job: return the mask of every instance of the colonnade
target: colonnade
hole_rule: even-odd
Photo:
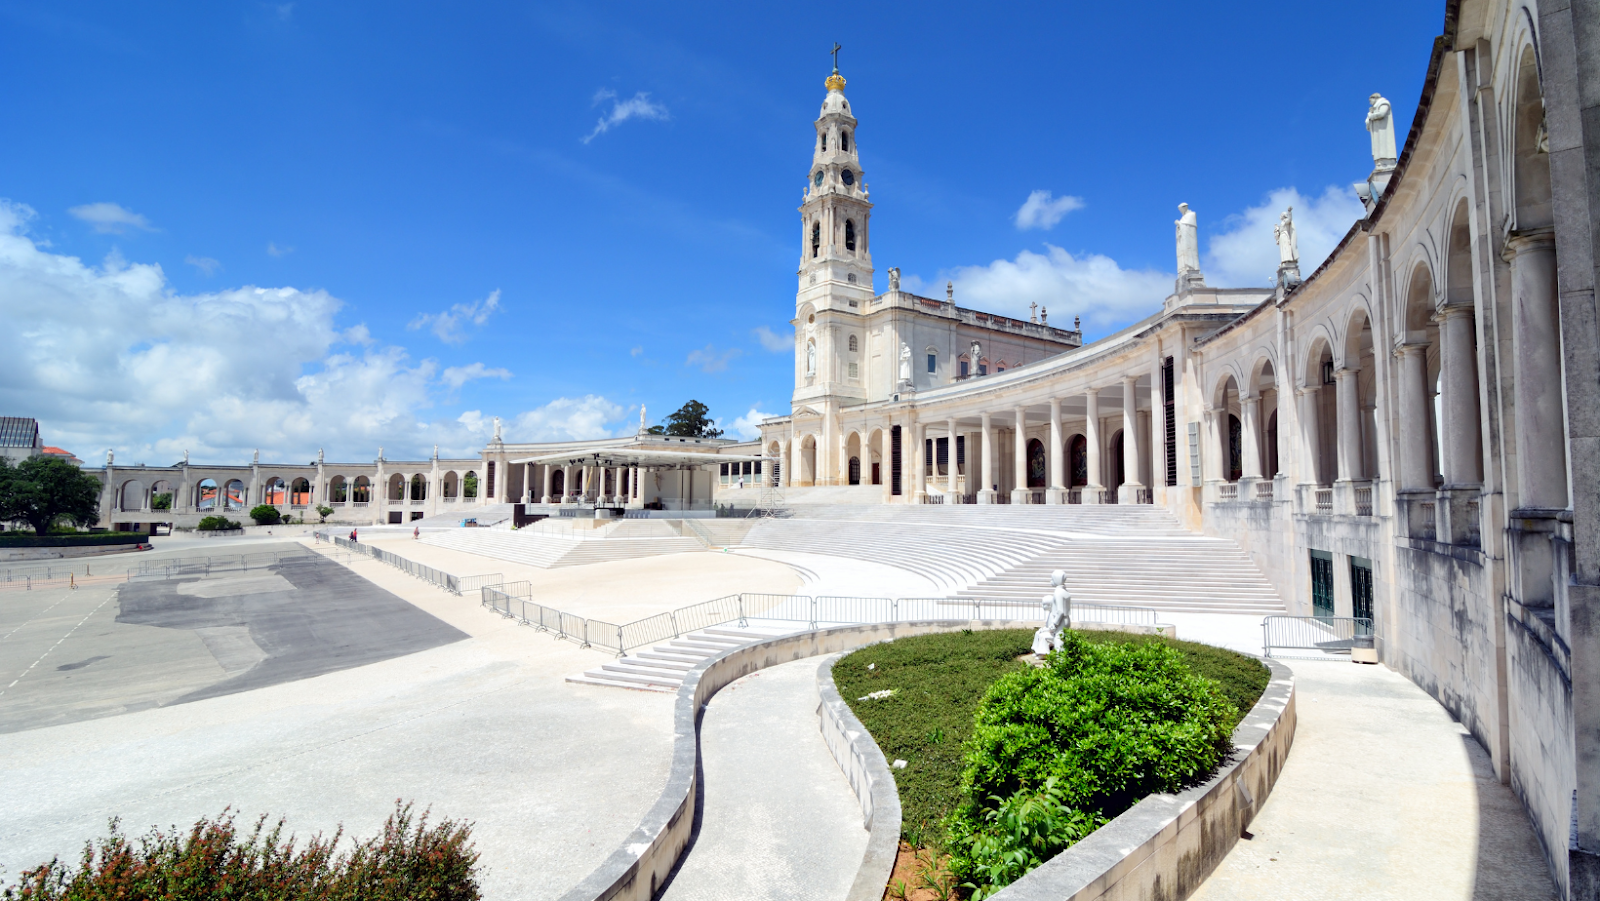
[[[609,467],[580,465],[524,463],[523,498],[524,503],[564,504],[601,502],[629,505],[644,503],[640,466]]]

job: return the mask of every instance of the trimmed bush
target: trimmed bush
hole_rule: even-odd
[[[481,897],[474,872],[479,855],[471,846],[471,824],[445,820],[430,827],[427,811],[414,820],[411,805],[397,802],[380,835],[357,845],[346,853],[336,853],[343,829],[327,840],[317,834],[297,850],[294,836],[284,837],[282,819],[267,831],[265,815],[247,833],[238,827],[230,810],[215,819],[202,819],[186,832],[156,830],[130,841],[113,818],[107,838],[87,843],[76,868],[57,859],[21,873],[19,882],[0,893],[8,901],[101,901],[105,899],[238,899],[242,901],[389,901],[476,901]]]
[[[239,522],[230,520],[222,516],[212,515],[201,519],[195,528],[200,531],[213,531],[236,530],[243,528]]]
[[[262,504],[251,509],[248,515],[258,525],[270,525],[277,524],[283,518],[280,512],[274,505]]]
[[[1069,630],[1063,648],[1049,657],[1045,666],[1006,673],[992,684],[978,706],[973,733],[965,743],[962,781],[965,803],[946,819],[952,872],[975,899],[986,897],[1154,792],[1174,792],[1209,775],[1231,750],[1231,731],[1241,714],[1213,680],[1192,673],[1183,653],[1165,643],[1091,642]]]

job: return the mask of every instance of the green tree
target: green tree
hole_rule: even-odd
[[[320,521],[325,523],[328,516],[332,515],[335,511],[334,508],[325,505],[321,505],[316,508]]]
[[[14,466],[0,458],[0,521],[26,521],[38,535],[45,535],[57,521],[64,519],[76,526],[91,526],[99,521],[100,481],[66,460],[54,457],[34,456]]]
[[[648,434],[678,437],[717,438],[724,434],[723,430],[715,428],[715,422],[709,415],[709,408],[696,400],[690,400],[678,410],[668,416],[664,423],[653,426],[646,430]]]
[[[275,506],[268,504],[260,504],[250,510],[248,515],[259,525],[270,525],[278,523],[281,518],[281,514]]]
[[[463,493],[463,498],[476,498],[478,493],[478,478],[474,475],[469,473],[462,479]]]
[[[171,510],[173,494],[168,492],[154,494],[151,499],[151,510]]]

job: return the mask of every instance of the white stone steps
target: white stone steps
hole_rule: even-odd
[[[568,682],[643,690],[676,691],[689,670],[710,658],[753,641],[765,640],[793,630],[768,626],[747,628],[726,624],[688,634],[567,678]]]

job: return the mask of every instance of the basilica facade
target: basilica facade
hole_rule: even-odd
[[[1371,141],[1374,169],[1356,188],[1366,212],[1315,272],[1300,273],[1288,216],[1278,285],[1270,289],[1212,287],[1199,269],[1190,210],[1178,217],[1178,281],[1152,317],[1083,347],[1077,334],[903,293],[892,269],[886,293],[874,293],[867,188],[843,77],[828,77],[805,198],[795,325],[795,388],[791,415],[764,422],[760,447],[785,498],[916,504],[1152,504],[1167,508],[1193,529],[1237,540],[1271,578],[1292,613],[1370,617],[1382,660],[1432,694],[1482,743],[1533,819],[1557,883],[1569,897],[1596,897],[1600,843],[1600,343],[1595,295],[1600,179],[1600,66],[1592,12],[1557,4],[1452,0],[1428,59],[1426,81],[1409,134],[1396,136],[1385,98],[1368,97],[1366,122],[1352,116],[1351,141]]]

